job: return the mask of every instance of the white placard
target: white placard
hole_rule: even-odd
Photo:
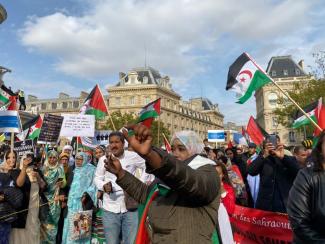
[[[224,142],[225,140],[225,131],[223,130],[208,130],[208,142]]]
[[[94,137],[95,129],[95,116],[93,115],[68,114],[63,114],[62,116],[64,117],[62,125],[61,130],[60,136],[70,137],[77,136],[90,137]]]

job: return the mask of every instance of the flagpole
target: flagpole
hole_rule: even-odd
[[[169,143],[167,144],[170,144],[166,137],[164,133],[162,133],[162,135],[165,141]]]
[[[158,117],[158,145],[160,148],[160,114]]]
[[[104,97],[100,89],[98,84],[95,84],[98,86],[99,90],[99,91],[101,94],[103,98],[106,109],[111,123],[114,131],[116,131],[116,128],[111,116],[110,112],[109,112],[107,104],[105,99],[104,98]]]
[[[256,67],[265,74],[278,89],[294,104],[309,120],[313,125],[321,131],[323,130],[315,121],[311,119],[311,118],[296,102],[290,97],[288,93],[283,90],[266,72],[257,64],[253,58],[252,59],[248,53],[245,53]]]
[[[10,143],[11,147],[10,145],[11,149],[10,151],[11,155],[13,155],[14,145],[14,132],[11,132],[11,145]]]

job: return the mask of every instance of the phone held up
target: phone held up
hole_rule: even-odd
[[[277,139],[276,135],[271,135],[268,137],[268,141],[270,144],[271,142],[274,147],[275,149],[277,146]]]

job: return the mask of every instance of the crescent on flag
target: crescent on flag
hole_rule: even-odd
[[[242,70],[238,75],[238,76],[242,74],[247,74],[251,80],[252,76],[252,72],[251,71],[246,69],[247,70]]]

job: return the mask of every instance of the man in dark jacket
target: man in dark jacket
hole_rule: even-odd
[[[276,212],[286,213],[287,202],[289,191],[299,170],[299,165],[294,157],[284,155],[284,146],[280,143],[274,145],[268,141],[266,141],[263,146],[263,150],[259,156],[248,166],[248,174],[253,176],[260,175],[260,184],[259,191],[255,207],[258,209]]]

